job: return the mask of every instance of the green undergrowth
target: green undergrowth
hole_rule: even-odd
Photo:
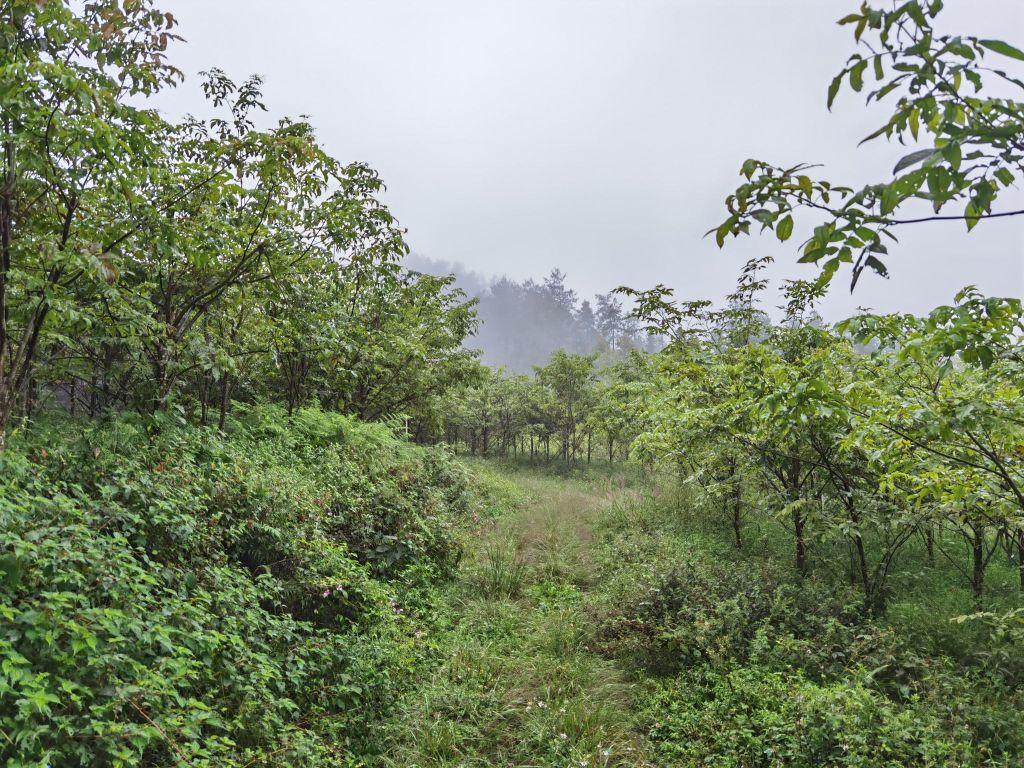
[[[443,450],[414,447],[386,427],[310,410],[288,418],[276,408],[240,408],[228,434],[125,417],[90,425],[66,420],[37,424],[2,455],[0,499],[0,754],[9,766],[343,766],[371,768],[550,768],[716,766],[743,768],[1016,766],[1024,755],[1021,633],[987,620],[953,620],[979,607],[952,567],[919,563],[897,576],[913,585],[879,617],[867,614],[856,590],[816,559],[803,579],[793,575],[784,528],[749,525],[737,550],[728,526],[706,515],[698,498],[659,488],[635,474],[590,470],[562,476],[508,463],[455,459]],[[1016,598],[997,563],[985,607],[1004,614]]]
[[[956,622],[956,615],[974,610],[965,585],[953,586],[953,575],[937,567],[929,588],[923,578],[918,592],[875,619],[865,614],[858,592],[830,571],[815,568],[802,580],[793,575],[784,536],[750,527],[742,550],[735,549],[728,528],[702,516],[691,498],[674,492],[610,508],[597,524],[600,593],[595,595],[596,649],[621,665],[644,692],[642,713],[653,763],[660,766],[762,766],[766,768],[830,766],[1017,766],[1024,760],[1024,733],[1020,728],[1024,655],[1013,634],[998,636],[974,621]],[[1005,599],[997,593],[992,604],[1004,605]]]
[[[1020,765],[1024,747],[1020,729],[1022,657],[1013,635],[996,637],[991,627],[952,619],[972,604],[951,568],[937,567],[933,578],[883,616],[866,615],[858,592],[839,575],[815,564],[803,579],[793,576],[784,529],[749,526],[737,551],[729,527],[707,517],[693,497],[619,477],[559,476],[513,465],[474,462],[470,465],[513,486],[512,502],[470,538],[458,577],[439,600],[434,671],[401,701],[385,729],[380,753],[366,760],[369,766],[429,768],[483,766],[717,766],[773,768]],[[996,587],[990,604],[1004,609],[1007,598]],[[937,612],[926,620],[911,620],[930,608]]]
[[[435,658],[425,638],[435,621],[437,588],[455,575],[462,555],[462,534],[490,508],[485,483],[471,482],[469,472],[442,450],[414,448],[386,427],[306,409],[289,418],[278,407],[240,409],[225,438],[210,430],[127,416],[96,424],[63,419],[40,423],[15,439],[0,459],[0,755],[6,766],[333,766],[351,764],[370,747],[381,720]]]
[[[517,504],[480,528],[468,546],[459,579],[450,586],[439,609],[450,621],[435,639],[441,661],[429,679],[403,701],[386,734],[384,751],[370,765],[392,768],[427,768],[485,766],[646,766],[645,748],[635,725],[634,687],[616,663],[595,653],[590,594],[597,586],[592,537],[592,523],[628,493],[620,479],[561,479],[526,470],[510,472],[507,466],[497,470],[515,486]]]

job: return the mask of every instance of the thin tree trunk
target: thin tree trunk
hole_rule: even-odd
[[[1019,577],[1019,589],[1024,592],[1024,529],[1022,529],[1017,532],[1016,543],[1017,541],[1017,554]]]
[[[742,487],[734,476],[733,483],[732,517],[735,545],[738,550],[742,548],[741,530],[742,510]]]
[[[201,381],[200,390],[201,420],[201,426],[205,428],[208,424],[209,402],[209,396],[212,382],[209,374],[204,374]]]
[[[983,598],[985,561],[984,552],[984,540],[985,530],[983,526],[977,525],[971,525],[972,535],[972,590],[976,599],[980,601]]]
[[[230,398],[232,386],[232,378],[229,374],[225,374],[222,386],[220,404],[220,409],[218,425],[218,429],[222,434],[225,430],[227,417],[230,405]]]
[[[801,573],[805,573],[807,566],[806,544],[804,531],[805,523],[803,516],[799,510],[793,510],[792,517],[794,526],[796,550],[795,555],[795,563],[797,570]]]

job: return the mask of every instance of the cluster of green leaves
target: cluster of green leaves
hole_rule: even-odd
[[[53,401],[94,416],[106,410],[132,408],[144,413],[179,408],[205,424],[218,409],[222,426],[233,397],[273,400],[293,409],[308,402],[373,419],[402,412],[428,433],[437,422],[437,403],[445,388],[475,375],[477,364],[461,343],[475,326],[473,305],[446,280],[403,270],[404,234],[379,198],[383,183],[370,167],[339,162],[324,150],[309,122],[286,119],[264,128],[257,117],[264,110],[258,77],[237,84],[217,69],[206,73],[203,88],[215,117],[171,123],[144,107],[145,97],[181,79],[164,57],[177,22],[147,0],[129,3],[14,0],[0,8],[0,437],[6,436],[12,418]]]
[[[315,410],[299,410],[289,421],[280,407],[246,408],[225,437],[205,429],[167,427],[154,437],[136,420],[122,418],[91,427],[58,418],[13,441],[0,459],[0,658],[0,755],[7,765],[337,765],[364,749],[378,720],[434,651],[421,632],[430,619],[433,585],[451,574],[459,559],[458,527],[474,510],[466,473],[442,452],[415,448],[386,428]]]
[[[741,172],[747,181],[725,200],[730,215],[712,231],[720,247],[728,237],[749,234],[752,224],[773,232],[785,243],[794,233],[794,216],[801,208],[825,217],[803,244],[800,261],[821,266],[821,282],[826,284],[843,264],[852,264],[854,286],[865,267],[885,276],[889,241],[896,242],[896,227],[942,220],[961,220],[969,231],[983,219],[1018,216],[1024,211],[995,208],[996,201],[1024,175],[1024,106],[1019,99],[1024,83],[1019,72],[1024,52],[1007,42],[938,32],[935,27],[943,7],[943,0],[908,0],[883,9],[868,2],[838,22],[853,27],[855,39],[863,51],[853,55],[828,88],[829,108],[845,84],[857,94],[867,90],[867,103],[895,100],[890,117],[863,142],[881,137],[905,145],[923,145],[902,157],[894,166],[893,179],[857,188],[811,177],[807,163],[786,168],[752,158],[743,163]],[[932,211],[918,210],[922,200]],[[995,93],[982,92],[987,84]]]

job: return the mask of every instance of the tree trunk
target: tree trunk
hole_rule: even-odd
[[[972,590],[976,599],[980,601],[983,597],[984,585],[985,558],[984,556],[985,530],[983,526],[979,525],[971,525],[972,537],[971,536],[972,552]]]
[[[742,548],[741,531],[742,505],[742,487],[737,479],[734,476],[733,483],[732,516],[732,522],[735,542],[735,546],[738,550]]]
[[[867,607],[873,612],[879,607],[874,604],[876,598],[867,561],[865,545],[859,530],[859,515],[850,510],[850,519],[856,530],[853,536],[853,540],[859,577],[863,590]]]
[[[226,424],[226,420],[230,406],[230,399],[232,384],[230,375],[225,374],[222,384],[218,425],[218,429],[222,434],[225,430]]]
[[[11,137],[11,127],[9,119],[4,125],[4,174],[0,196],[0,454],[5,450],[7,429],[12,405],[12,394],[9,381],[14,375],[14,370],[9,371],[9,366],[13,368],[13,361],[8,360],[9,341],[7,324],[9,312],[7,305],[8,298],[7,281],[11,266],[11,243],[13,219],[13,201],[16,179],[14,142]]]
[[[791,516],[794,527],[795,545],[795,564],[798,571],[802,574],[806,572],[807,566],[807,559],[805,529],[806,522],[798,503],[800,496],[800,477],[802,469],[802,459],[794,458],[789,462],[788,473],[785,480],[787,500],[793,507]]]
[[[204,373],[200,387],[201,423],[201,427],[206,427],[208,423],[209,399],[209,395],[212,383],[210,375]]]
[[[800,510],[796,509],[792,513],[792,518],[794,526],[796,550],[795,551],[795,563],[797,570],[801,573],[805,573],[807,565],[806,545],[804,527],[805,529],[805,521]]]
[[[1017,556],[1019,576],[1019,589],[1024,592],[1024,529],[1020,529],[1017,533],[1016,541],[1017,545]]]

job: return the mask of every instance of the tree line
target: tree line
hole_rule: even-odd
[[[711,512],[729,524],[739,549],[749,522],[777,521],[790,532],[794,569],[806,574],[816,556],[840,566],[862,590],[866,608],[882,611],[891,590],[890,579],[905,549],[918,541],[931,564],[941,556],[961,570],[978,599],[983,596],[986,569],[999,556],[1018,568],[1020,588],[1024,590],[1024,509],[1020,492],[1024,474],[1019,448],[1024,441],[1020,395],[1020,334],[1024,327],[1024,311],[1018,299],[987,298],[969,288],[925,317],[863,314],[833,326],[806,322],[821,289],[800,280],[785,284],[785,318],[772,326],[752,307],[767,283],[758,276],[766,258],[747,265],[732,307],[717,311],[706,302],[676,302],[660,291],[641,292],[642,314],[675,339],[659,360],[655,383],[636,407],[636,417],[645,425],[634,448],[672,468],[687,483],[699,487]]]
[[[612,463],[627,459],[629,445],[636,435],[627,417],[626,406],[632,402],[637,391],[649,382],[652,359],[649,354],[634,350],[623,360],[602,368],[597,367],[598,355],[582,355],[559,351],[553,354],[546,365],[536,367],[533,376],[508,374],[502,369],[490,370],[481,381],[451,394],[444,409],[444,436],[449,445],[464,446],[471,455],[512,457],[547,463],[557,460],[568,467],[591,462],[597,457]]]
[[[0,446],[15,420],[27,420],[48,403],[93,416],[120,409],[223,426],[233,399],[265,399],[294,408],[308,400],[370,420],[401,412],[426,429],[437,422],[440,397],[449,386],[477,374],[479,365],[461,343],[475,328],[474,304],[446,278],[412,272],[400,264],[407,250],[402,230],[379,198],[383,183],[370,167],[332,158],[304,120],[281,119],[266,129],[258,126],[264,107],[258,77],[236,83],[218,69],[205,73],[202,88],[215,116],[170,122],[145,106],[147,97],[183,79],[165,55],[175,36],[176,20],[146,0],[125,4],[104,0],[83,5],[15,0],[3,5],[4,76],[0,107]]]
[[[760,301],[769,284],[761,275],[770,258],[749,262],[724,310],[706,301],[677,302],[666,289],[627,292],[639,301],[635,317],[673,341],[657,355],[636,351],[618,363],[598,370],[595,357],[558,352],[531,377],[496,371],[449,398],[444,409],[445,439],[474,455],[508,457],[569,466],[630,458],[666,472],[699,491],[693,498],[730,530],[736,548],[743,550],[751,526],[781,525],[790,535],[793,567],[801,575],[816,567],[839,568],[861,590],[866,611],[883,611],[906,551],[922,547],[930,564],[941,557],[963,573],[965,583],[981,600],[990,563],[999,558],[1017,570],[1020,588],[1024,591],[1024,413],[1020,389],[1024,311],[1020,300],[987,298],[969,288],[925,317],[863,314],[830,327],[813,311],[823,289],[803,280],[784,284],[784,316],[773,324]]]

